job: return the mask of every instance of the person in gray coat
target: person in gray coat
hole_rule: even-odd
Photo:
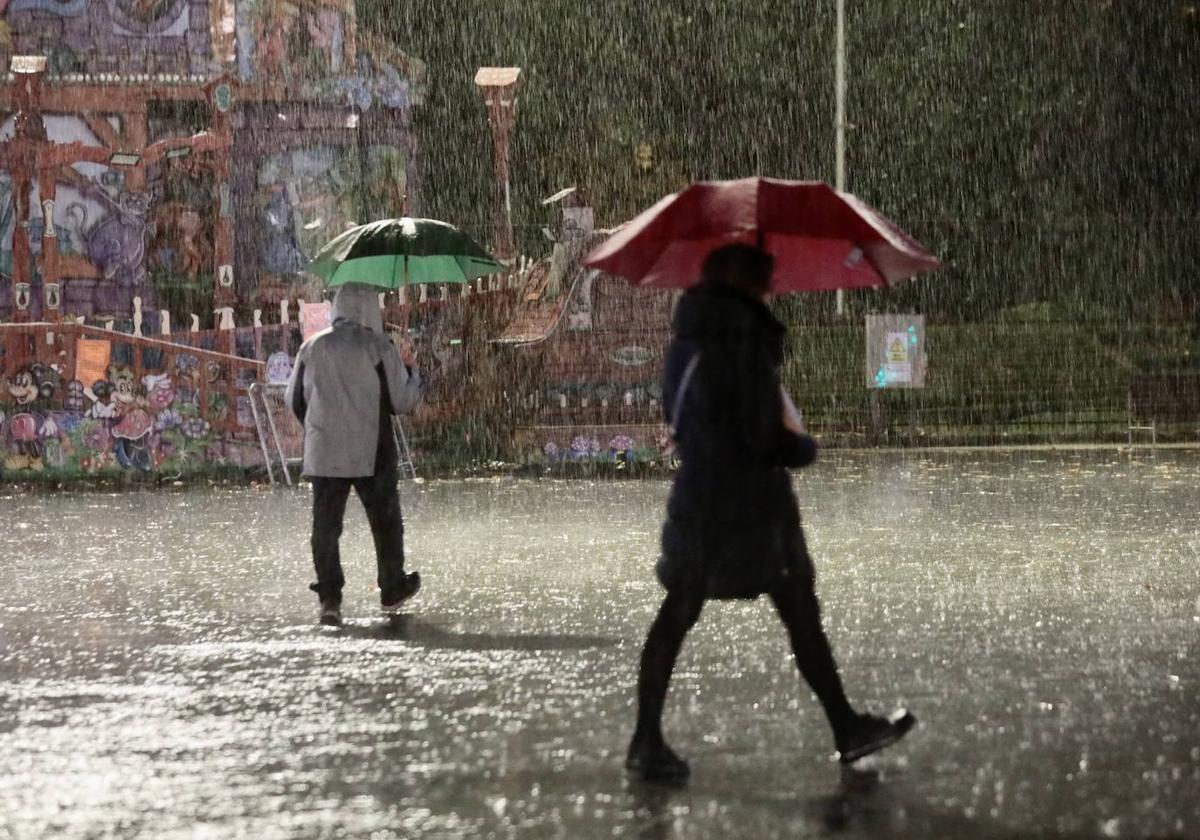
[[[420,589],[419,573],[405,573],[402,519],[398,491],[398,455],[392,430],[392,415],[412,412],[421,400],[422,385],[409,347],[402,352],[385,336],[377,288],[364,284],[350,283],[339,287],[333,302],[331,326],[306,340],[299,350],[286,393],[287,403],[304,426],[303,473],[313,484],[312,553],[318,581],[309,587],[320,597],[322,624],[339,625],[344,579],[338,547],[349,492],[353,487],[364,506],[374,540],[383,612],[393,614]]]

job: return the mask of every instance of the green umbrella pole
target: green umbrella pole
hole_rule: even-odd
[[[409,260],[407,252],[404,256],[402,280],[402,287],[404,291],[405,307],[402,322],[403,334],[403,339],[407,339],[408,335],[410,314],[412,303],[409,299],[409,270],[408,266]]]

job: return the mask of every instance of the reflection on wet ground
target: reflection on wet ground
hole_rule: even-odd
[[[0,603],[0,837],[290,838],[513,837],[1194,837],[1200,834],[1200,600],[1200,455],[1165,450],[1155,457],[1104,452],[837,454],[797,478],[830,633],[853,701],[871,707],[911,706],[923,723],[902,745],[854,771],[837,766],[819,709],[790,666],[786,642],[766,603],[712,605],[688,642],[668,701],[667,736],[693,763],[693,781],[680,790],[626,783],[620,765],[631,722],[635,659],[659,595],[651,570],[666,484],[513,480],[436,482],[404,488],[411,562],[426,582],[409,616],[394,627],[376,617],[370,539],[361,512],[353,509],[345,538],[347,627],[318,628],[309,583],[307,491],[205,490],[134,494],[4,495]]]

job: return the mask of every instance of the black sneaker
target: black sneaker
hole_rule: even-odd
[[[898,709],[887,718],[866,714],[858,715],[848,727],[846,733],[837,738],[837,757],[841,763],[851,763],[895,743],[914,727],[916,723],[915,717],[905,709]]]
[[[342,623],[340,611],[341,601],[329,600],[324,600],[321,602],[319,624],[327,626],[340,626]]]
[[[690,771],[688,763],[674,752],[670,747],[664,743],[656,747],[647,747],[631,744],[625,762],[625,767],[630,776],[640,781],[655,782],[670,784],[681,784],[687,781]]]
[[[382,604],[382,610],[385,615],[392,616],[399,612],[403,604],[413,597],[419,590],[421,586],[421,580],[419,572],[411,572],[406,575],[405,582],[402,586],[400,591],[390,602],[386,601]]]

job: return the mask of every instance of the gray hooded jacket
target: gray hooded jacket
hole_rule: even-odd
[[[339,288],[333,301],[331,326],[306,340],[299,350],[286,393],[287,403],[304,425],[303,475],[309,476],[354,478],[372,475],[377,467],[377,453],[386,445],[389,456],[395,452],[389,429],[381,429],[381,422],[390,415],[408,413],[415,409],[421,398],[420,376],[405,366],[396,347],[385,337],[377,289],[364,284],[347,284]],[[385,442],[381,441],[381,432],[389,435]]]

